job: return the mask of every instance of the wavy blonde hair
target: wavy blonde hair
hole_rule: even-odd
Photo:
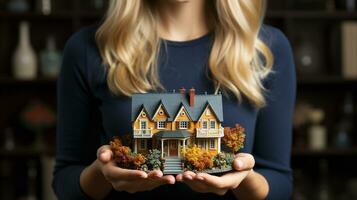
[[[239,101],[245,96],[254,106],[261,107],[265,105],[263,80],[271,71],[273,60],[272,52],[258,37],[265,12],[265,0],[211,0],[214,25],[214,40],[209,60],[209,67],[216,89],[220,87],[226,92],[232,92]],[[105,20],[96,33],[96,40],[104,63],[107,67],[107,83],[110,90],[113,94],[130,96],[134,93],[145,93],[151,90],[164,89],[159,80],[157,62],[160,49],[161,40],[157,32],[157,16],[150,0],[113,0],[110,4]]]

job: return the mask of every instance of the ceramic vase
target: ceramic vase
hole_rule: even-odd
[[[21,22],[19,28],[20,32],[19,33],[19,38],[18,45],[13,56],[13,72],[14,76],[16,79],[27,80],[35,79],[37,74],[37,60],[35,52],[31,45],[30,41],[30,37],[29,24],[26,22]]]

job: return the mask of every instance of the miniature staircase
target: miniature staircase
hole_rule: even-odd
[[[164,165],[164,168],[163,173],[166,174],[179,174],[183,172],[182,163],[181,159],[179,158],[166,158]]]

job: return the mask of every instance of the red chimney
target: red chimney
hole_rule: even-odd
[[[194,106],[195,94],[195,89],[193,88],[192,87],[189,91],[189,99],[190,107],[193,107]]]
[[[185,95],[186,91],[187,90],[183,87],[179,89],[180,94]]]

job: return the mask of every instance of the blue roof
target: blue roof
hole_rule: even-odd
[[[194,106],[190,108],[189,101],[189,94],[173,93],[136,93],[132,95],[132,109],[131,118],[133,122],[143,107],[151,119],[154,116],[155,112],[162,103],[164,108],[168,115],[168,121],[173,121],[177,113],[182,106],[184,106],[190,117],[193,121],[197,121],[202,114],[204,110],[207,106],[210,106],[219,121],[223,122],[222,94],[195,94]]]

